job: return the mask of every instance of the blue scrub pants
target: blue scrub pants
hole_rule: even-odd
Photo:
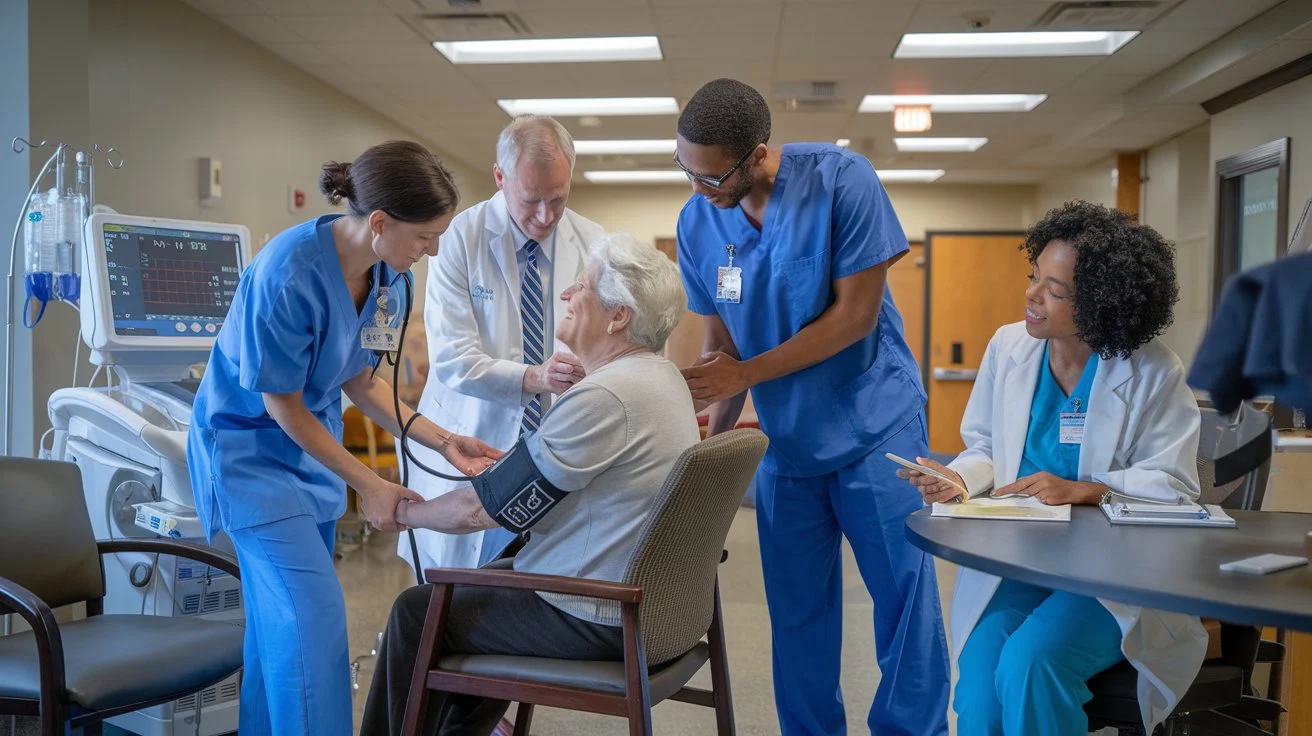
[[[896,466],[883,456],[886,451],[910,458],[927,453],[924,417],[919,416],[867,456],[831,474],[802,478],[757,473],[757,517],[767,602],[771,619],[775,699],[782,735],[832,736],[846,734],[846,718],[839,685],[842,639],[842,536],[848,538],[863,579],[874,600],[874,621],[877,661],[882,674],[867,721],[872,733],[881,735],[941,736],[947,734],[947,709],[950,686],[949,660],[932,558],[906,541],[904,519],[924,505],[918,492],[895,475]]]
[[[349,736],[352,732],[352,699],[350,687],[346,616],[343,594],[333,566],[334,522],[316,524],[311,516],[297,516],[229,533],[238,556],[245,607],[244,671],[240,696],[239,736],[285,736],[291,734],[313,734],[317,736]]]
[[[1122,634],[1114,617],[1095,599],[1052,590],[1004,579],[964,645],[959,661],[959,680],[954,701],[958,736],[1048,736],[1054,734],[1087,734],[1089,721],[1082,707],[1093,697],[1085,683],[1088,679],[1122,660]]]

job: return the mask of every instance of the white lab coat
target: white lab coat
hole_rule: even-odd
[[[1199,442],[1200,416],[1195,397],[1186,385],[1184,370],[1175,354],[1155,339],[1127,358],[1100,361],[1091,391],[1079,467],[1079,480],[1100,483],[1121,493],[1156,500],[1197,499],[1199,492],[1196,461]],[[973,497],[1017,480],[1035,388],[1042,362],[1044,342],[1029,336],[1023,322],[1002,327],[989,343],[964,415],[961,432],[968,449],[948,465],[962,476]],[[1122,632],[1122,652],[1139,673],[1138,694],[1144,724],[1150,731],[1168,716],[1192,683],[1205,657],[1208,637],[1198,618],[1098,599],[1114,617]],[[996,590],[1001,578],[963,567],[958,578],[950,615],[954,656],[958,655]]]
[[[438,257],[431,258],[424,313],[430,356],[430,372],[417,410],[452,433],[477,437],[497,449],[508,450],[518,440],[523,412],[532,396],[522,391],[524,363],[520,300],[521,283],[516,257],[516,243],[503,193],[498,194],[458,214],[441,238]],[[602,227],[566,209],[557,227],[551,260],[553,300],[574,283],[586,265],[588,248],[606,236]],[[426,530],[416,530],[422,567],[476,567],[480,557],[483,532],[455,536]],[[428,499],[469,484],[439,479],[412,466],[410,487]],[[456,473],[438,454],[411,441],[412,450],[427,465],[443,472]],[[411,562],[408,535],[401,535],[397,554]],[[566,311],[558,303],[553,311],[555,330]]]

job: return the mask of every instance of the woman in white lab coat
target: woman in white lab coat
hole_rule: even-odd
[[[1156,232],[1119,212],[1085,202],[1073,202],[1053,210],[1030,230],[1024,245],[1032,265],[1024,322],[1002,327],[989,343],[963,419],[962,433],[967,449],[946,467],[921,460],[959,480],[971,495],[1021,493],[1051,504],[1096,504],[1108,492],[1172,503],[1199,496],[1196,461],[1201,417],[1178,358],[1156,338],[1170,324],[1178,292],[1172,246]],[[954,699],[959,736],[1083,734],[1089,725],[1082,706],[1092,697],[1084,681],[1126,658],[1139,672],[1138,693],[1144,724],[1150,731],[1170,713],[1191,684],[1204,658],[1208,638],[1198,618],[1079,596],[962,569],[951,605],[952,638],[960,675]],[[961,492],[944,482],[911,470],[902,472],[931,503],[951,500]]]

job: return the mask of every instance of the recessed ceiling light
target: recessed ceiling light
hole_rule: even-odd
[[[1035,108],[1047,98],[1047,94],[970,94],[966,95],[866,95],[859,106],[858,113],[878,113],[891,112],[896,106],[929,106],[933,113],[1008,112],[1026,112]]]
[[[658,38],[653,36],[586,38],[493,40],[477,41],[434,42],[433,47],[454,64],[484,64],[545,63],[662,60],[662,55]]]
[[[894,58],[991,58],[1014,57],[1099,56],[1111,55],[1138,35],[1137,31],[1098,31],[1094,32],[1011,32],[989,33],[905,33],[894,54]]]
[[[676,141],[672,139],[648,139],[644,140],[574,140],[575,154],[582,155],[632,155],[655,154],[673,154],[676,149]]]
[[[837,146],[846,148],[850,146],[851,142],[850,139],[845,138],[841,138],[836,141]]]
[[[632,170],[628,171],[592,171],[584,172],[584,176],[587,181],[594,183],[661,183],[688,182],[687,175],[679,170]]]
[[[531,114],[566,117],[593,115],[599,116],[640,115],[670,115],[679,113],[677,101],[672,97],[634,97],[630,98],[559,98],[537,99],[508,99],[498,100],[498,105],[510,115]]]
[[[977,150],[988,142],[988,138],[969,138],[935,137],[909,138],[899,137],[893,139],[899,152],[972,152]]]
[[[877,170],[877,175],[882,182],[910,182],[927,183],[935,181],[945,174],[945,170],[890,169],[892,170]]]

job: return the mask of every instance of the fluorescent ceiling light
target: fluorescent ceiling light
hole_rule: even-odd
[[[574,140],[576,155],[631,155],[654,154],[673,154],[676,149],[676,139],[649,139],[645,140]]]
[[[837,146],[846,148],[849,147],[851,142],[850,139],[845,138],[841,138],[836,141]]]
[[[928,105],[933,113],[1010,112],[1026,112],[1035,108],[1047,98],[1046,94],[972,94],[968,95],[865,95],[857,111],[863,113],[880,113],[891,112],[895,107]]]
[[[988,138],[920,137],[915,138],[897,137],[894,141],[898,151],[903,152],[972,152],[977,150],[988,142]]]
[[[531,114],[562,117],[570,117],[592,115],[598,116],[641,115],[673,115],[679,112],[677,101],[672,97],[634,97],[630,98],[562,98],[540,99],[508,99],[498,100],[498,105],[510,115]]]
[[[882,182],[909,182],[928,183],[936,180],[945,174],[944,170],[891,169],[893,170],[877,170],[877,175]]]
[[[894,58],[984,58],[1082,56],[1106,56],[1112,54],[1138,35],[1138,31],[1097,31],[1093,32],[1010,32],[988,33],[910,33],[904,35],[894,54]]]
[[[662,60],[662,52],[656,36],[634,36],[630,37],[615,37],[434,42],[433,47],[454,64],[502,64],[543,62],[547,63]]]
[[[585,180],[594,183],[658,183],[689,182],[683,171],[677,170],[641,170],[619,171],[589,171],[584,173]]]

